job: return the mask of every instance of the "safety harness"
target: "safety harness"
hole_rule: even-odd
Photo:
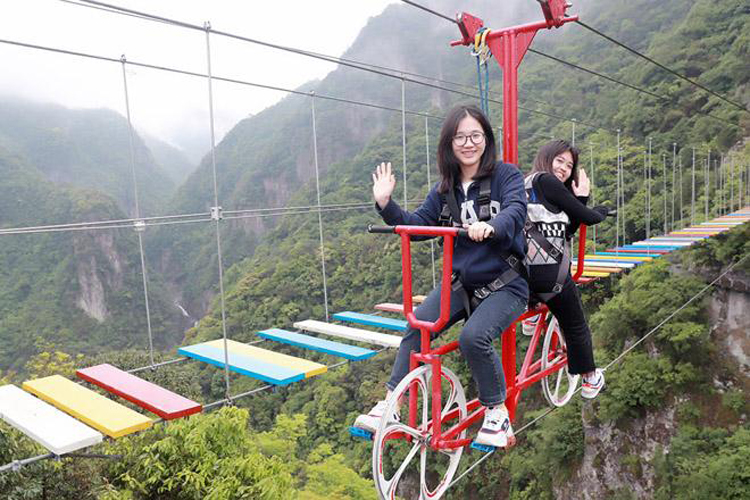
[[[545,302],[552,298],[561,292],[565,283],[570,265],[570,251],[564,233],[559,238],[563,240],[562,250],[557,247],[544,234],[540,228],[541,224],[550,224],[554,222],[562,223],[562,221],[556,220],[559,216],[549,211],[537,198],[533,185],[536,174],[526,179],[525,184],[529,210],[527,219],[524,228],[528,249],[526,261],[528,266],[557,264],[558,269],[554,286],[550,292],[534,292],[538,298]]]
[[[504,251],[499,253],[503,259],[508,264],[509,268],[491,282],[469,293],[464,287],[457,272],[452,274],[452,290],[456,292],[460,291],[467,317],[477,308],[480,303],[492,293],[502,288],[519,276],[523,276],[526,280],[528,276],[523,260],[510,253]],[[456,198],[454,189],[449,189],[448,194],[441,194],[442,207],[439,224],[445,226],[460,226],[461,219],[459,206]],[[480,191],[477,200],[479,221],[487,221],[491,219],[490,203],[491,185],[491,177],[487,176],[480,181]]]

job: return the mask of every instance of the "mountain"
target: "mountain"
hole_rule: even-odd
[[[163,172],[171,179],[175,186],[178,186],[185,181],[195,168],[195,166],[181,150],[152,136],[147,135],[143,135],[143,141],[153,156],[155,161]]]
[[[140,262],[135,231],[128,228],[87,231],[50,232],[38,234],[0,234],[0,370],[21,370],[28,358],[52,345],[71,353],[111,352],[126,347],[148,345]],[[114,199],[96,190],[59,185],[46,179],[44,174],[23,157],[0,148],[0,227],[4,228],[126,218]],[[162,349],[172,346],[182,338],[181,316],[177,308],[167,300],[158,276],[152,276],[149,284],[155,346]]]
[[[519,446],[510,453],[494,456],[452,489],[446,498],[747,498],[748,454],[747,289],[748,261],[721,279],[715,292],[693,301],[607,372],[608,390],[594,403],[575,402],[546,416],[519,435]],[[195,477],[194,488],[236,479],[223,471],[242,465],[244,475],[273,465],[284,486],[295,480],[301,489],[319,480],[326,484],[304,498],[369,498],[366,493],[348,493],[336,480],[358,485],[372,474],[370,443],[353,442],[345,429],[357,414],[381,397],[394,354],[387,352],[366,363],[350,363],[309,381],[234,402],[249,411],[194,417],[114,444],[123,462],[90,466],[84,478],[71,477],[76,463],[46,468],[53,485],[98,483],[58,497],[95,497],[103,490],[113,498],[196,497],[206,492],[184,491],[171,480],[165,494],[161,477]],[[520,168],[526,172],[537,147],[550,137],[571,137],[572,123],[549,116],[577,117],[576,141],[582,148],[582,165],[596,167],[594,193],[598,204],[615,205],[616,128],[622,130],[621,156],[625,172],[624,229],[609,221],[598,228],[598,245],[612,245],[617,237],[632,241],[645,234],[646,186],[642,177],[646,137],[653,136],[656,173],[652,205],[659,208],[680,185],[682,206],[690,203],[690,180],[663,189],[659,158],[678,141],[677,158],[689,166],[691,147],[731,155],[739,166],[749,162],[747,114],[695,89],[574,24],[538,35],[533,47],[669,97],[666,103],[529,53],[521,68],[521,104],[548,114],[520,111]],[[318,215],[303,208],[285,216],[261,217],[262,213],[234,212],[286,206],[307,207],[316,203],[310,97],[294,95],[240,123],[217,146],[218,199],[227,214],[221,223],[228,337],[240,341],[257,340],[256,331],[325,316]],[[323,100],[328,94],[399,108],[402,82],[344,67],[300,89],[315,92],[322,204],[362,203],[362,207],[322,213],[329,310],[370,310],[376,302],[400,300],[402,279],[397,238],[365,233],[366,224],[379,222],[371,203],[370,173],[378,161],[393,161],[398,175],[397,200],[403,195],[401,113]],[[746,59],[749,12],[742,0],[683,0],[611,2],[580,1],[572,9],[586,22],[739,101],[748,102]],[[582,289],[600,366],[610,362],[694,297],[732,261],[750,253],[747,226],[688,250]],[[466,49],[446,46],[459,35],[454,24],[400,3],[370,21],[345,56],[472,85],[476,80],[475,62]],[[192,316],[206,315],[186,334],[185,343],[222,337],[218,297],[216,243],[213,225],[182,224],[145,232],[150,272],[162,280],[164,315],[173,301],[183,304]],[[54,339],[68,349],[100,339],[44,332],[45,325],[77,325],[76,320],[35,321],[30,308],[17,320],[13,310],[37,286],[44,305],[82,289],[76,267],[55,268],[76,260],[72,242],[49,243],[27,234],[3,259],[5,310],[13,321],[0,325],[0,331],[25,332],[27,323]],[[52,202],[70,196],[50,189],[36,177],[12,182],[1,208],[25,224],[38,223],[29,205],[59,212],[60,221],[117,214],[111,198],[83,197],[85,207],[97,201],[97,213],[67,212]],[[435,180],[434,149],[441,121],[415,116],[406,119],[406,182],[410,199],[426,195],[428,164]],[[207,365],[183,363],[150,374],[207,402],[224,398],[223,372]],[[429,5],[449,15],[461,8],[486,19],[491,28],[540,17],[537,2],[454,2],[442,0]],[[214,203],[211,164],[205,159],[170,199],[166,214],[207,212]],[[133,271],[122,291],[132,320],[115,331],[131,334],[117,341],[138,346],[139,286],[131,233],[117,229],[115,241],[126,241],[119,253]],[[464,97],[407,82],[406,108],[439,116]],[[432,285],[430,245],[414,244],[415,291],[426,292]],[[516,430],[547,410],[542,396],[532,388],[524,394]],[[13,259],[42,244],[41,251],[21,266],[38,265],[56,272],[35,274],[35,283],[24,282]],[[5,357],[44,350],[16,332],[4,347]],[[721,210],[714,171],[708,180],[698,171],[699,206],[707,180],[712,216]],[[105,351],[96,361],[111,360],[124,368],[136,367],[145,357]],[[455,355],[448,360],[471,396],[474,390],[466,365]],[[262,385],[246,377],[232,376],[232,393],[239,394]],[[225,457],[225,438],[247,428],[251,435],[229,442],[243,463]],[[11,156],[12,180],[31,173],[31,165]],[[400,496],[413,499],[419,475],[409,471]],[[80,243],[95,255],[107,245],[93,234]],[[274,345],[273,349],[329,363],[322,355]],[[669,214],[653,210],[651,227],[660,227]],[[497,67],[491,68],[493,98],[500,89]],[[17,477],[39,484],[39,474],[30,469]],[[493,124],[500,124],[500,105],[490,103]],[[12,196],[27,192],[28,205],[14,203]],[[736,128],[706,116],[705,112],[736,123]],[[181,436],[204,436],[198,447]],[[689,218],[689,210],[676,214],[677,225]],[[49,286],[41,280],[69,280],[62,285]],[[167,318],[155,323],[169,336]],[[113,266],[97,256],[97,269]],[[115,278],[98,277],[103,289]],[[73,296],[64,311],[76,311]],[[455,339],[457,327],[442,338]]]
[[[135,216],[135,199],[129,137],[127,121],[116,112],[104,109],[69,109],[58,105],[37,103],[6,96],[0,99],[0,145],[10,152],[21,155],[47,179],[57,184],[98,189],[116,200],[121,210],[129,216]],[[158,163],[141,138],[134,133],[135,165],[141,216],[153,216],[158,212],[163,203],[174,191],[175,183]]]

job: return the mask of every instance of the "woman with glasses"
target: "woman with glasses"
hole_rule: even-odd
[[[388,225],[428,225],[453,224],[468,228],[468,238],[456,238],[453,261],[454,284],[452,288],[450,316],[444,330],[461,320],[465,320],[459,339],[460,349],[469,366],[478,389],[479,400],[486,408],[483,425],[475,441],[490,446],[503,447],[514,444],[513,433],[505,403],[506,388],[501,360],[492,342],[525,310],[529,286],[513,265],[524,259],[524,224],[526,217],[526,199],[522,175],[516,166],[498,162],[493,131],[486,117],[476,106],[457,106],[449,112],[442,127],[438,144],[437,158],[440,180],[429,192],[425,201],[412,213],[405,211],[391,198],[396,182],[390,163],[380,163],[373,175],[373,193],[379,215]],[[387,387],[386,399],[408,372],[410,351],[420,351],[420,331],[410,327],[400,345]],[[375,432],[383,418],[399,420],[399,414],[383,416],[386,400],[382,400],[369,413],[358,416],[354,426]],[[440,309],[440,287],[431,292],[414,313],[422,321],[433,321],[438,318]]]
[[[550,311],[557,319],[566,342],[569,374],[583,374],[582,397],[589,399],[595,398],[604,386],[604,374],[595,365],[590,331],[585,318],[579,292],[570,274],[570,241],[581,223],[592,225],[602,222],[610,212],[606,206],[598,206],[591,209],[586,207],[590,190],[590,184],[584,169],[578,167],[579,150],[565,140],[553,140],[542,146],[538,152],[531,173],[524,179],[528,198],[528,218],[534,227],[530,231],[529,245],[527,261],[529,272],[529,286],[535,299],[546,303]],[[551,251],[553,246],[561,257],[553,258],[551,252],[543,250],[545,246]]]

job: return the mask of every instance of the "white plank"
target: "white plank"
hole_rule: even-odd
[[[402,338],[398,336],[340,325],[332,324],[314,320],[307,320],[294,323],[295,328],[312,332],[378,345],[397,348],[400,344]]]
[[[626,263],[609,261],[595,260],[584,260],[584,270],[588,267],[601,267],[620,268],[627,269],[636,267],[636,263]]]
[[[12,426],[20,430],[52,452],[58,455],[72,452],[102,442],[103,435],[56,408],[13,385],[0,386],[0,417]]]
[[[692,244],[692,242],[666,241],[642,241],[638,242],[632,243],[632,245],[643,246],[666,246],[679,247],[688,246]]]

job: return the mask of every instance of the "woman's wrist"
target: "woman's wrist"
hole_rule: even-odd
[[[390,196],[383,198],[375,198],[376,203],[380,209],[380,210],[384,210],[390,201]]]

